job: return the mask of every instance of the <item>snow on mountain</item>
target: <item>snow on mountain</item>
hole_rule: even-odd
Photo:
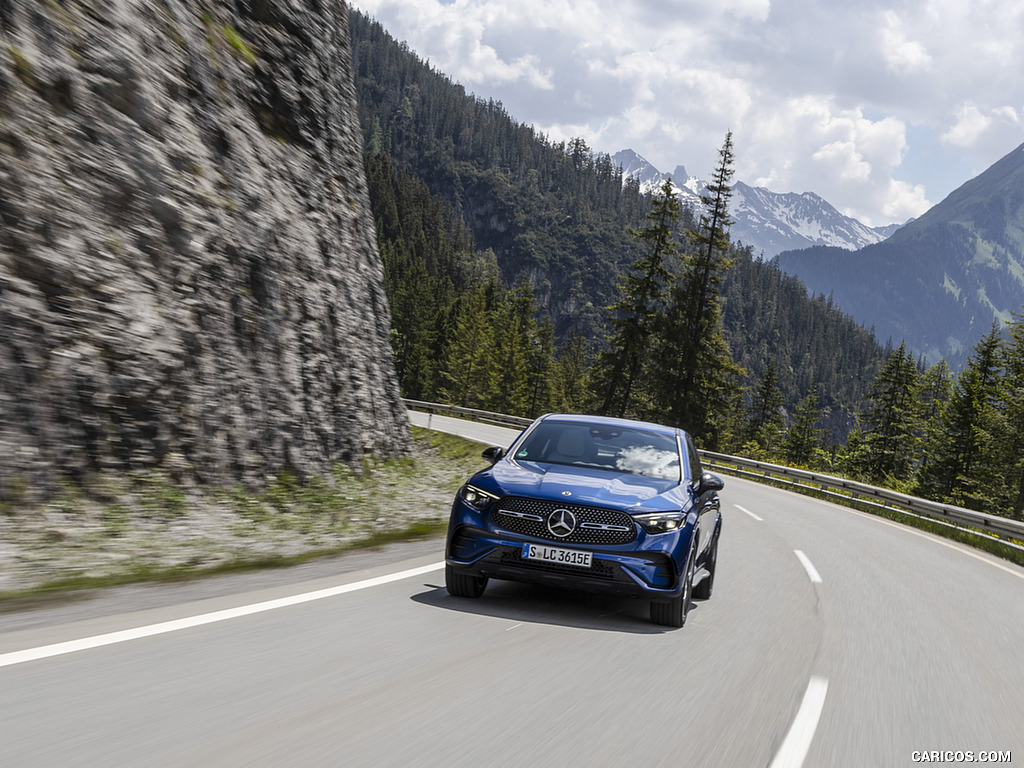
[[[638,181],[642,193],[653,193],[659,191],[666,179],[671,180],[677,195],[679,195],[684,205],[696,206],[700,204],[700,196],[706,187],[706,183],[693,176],[688,175],[683,165],[677,166],[673,175],[661,172],[641,156],[632,150],[626,149],[611,156],[613,163],[622,167],[624,180],[633,179]]]
[[[762,187],[752,187],[742,182],[735,182],[729,212],[734,221],[730,233],[732,241],[753,247],[754,254],[762,258],[771,258],[783,251],[800,249],[818,245],[826,245],[852,250],[883,241],[902,225],[872,228],[851,217],[842,214],[824,199],[813,193],[776,193]],[[657,192],[668,178],[685,206],[700,206],[700,197],[708,183],[686,173],[684,166],[679,165],[673,174],[662,173],[637,153],[627,149],[612,155],[613,162],[622,167],[624,179],[637,179],[642,192]]]
[[[730,234],[733,241],[753,246],[756,254],[769,258],[783,251],[822,245],[854,250],[885,240],[893,227],[872,228],[851,217],[841,214],[835,207],[814,193],[776,193],[762,187],[751,187],[741,182],[735,182],[730,209],[734,222]]]

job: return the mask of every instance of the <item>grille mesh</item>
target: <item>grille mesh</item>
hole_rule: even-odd
[[[510,532],[558,542],[595,545],[612,545],[630,543],[636,536],[635,523],[629,515],[620,511],[574,504],[568,504],[517,497],[509,497],[502,500],[492,511],[491,520],[494,525]],[[570,511],[576,517],[576,529],[567,537],[555,537],[548,528],[547,523],[549,515],[560,508]],[[605,530],[585,527],[587,524],[596,525],[617,526],[623,530]],[[519,515],[530,515],[537,519],[530,519]]]

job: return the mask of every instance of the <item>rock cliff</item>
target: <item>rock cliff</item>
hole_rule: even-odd
[[[367,196],[351,69],[347,7],[339,0],[45,0],[0,0],[0,501],[51,489],[62,477],[82,481],[101,473],[150,468],[203,483],[254,481],[279,472],[324,473],[332,462],[403,453],[410,429],[398,392],[388,340],[389,316]]]

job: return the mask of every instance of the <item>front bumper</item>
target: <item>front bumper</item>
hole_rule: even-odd
[[[541,584],[597,593],[664,599],[679,595],[683,589],[675,561],[667,552],[619,548],[615,551],[512,536],[506,533],[490,531],[472,524],[456,523],[449,530],[446,548],[446,563],[463,573],[489,578]],[[523,544],[537,543],[593,552],[592,565],[586,568],[527,560],[522,557]]]

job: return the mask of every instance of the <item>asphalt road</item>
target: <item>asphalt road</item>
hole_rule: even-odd
[[[451,598],[443,588],[441,540],[399,545],[297,568],[213,579],[195,584],[112,590],[89,602],[0,614],[0,766],[620,766],[909,766],[918,752],[1001,752],[1024,764],[1024,570],[973,550],[883,520],[729,477],[722,495],[724,522],[714,596],[696,603],[683,629],[650,625],[646,604],[493,581],[480,601]],[[458,429],[483,442],[508,443],[510,432],[459,423]],[[444,417],[432,416],[433,428],[446,428]]]

